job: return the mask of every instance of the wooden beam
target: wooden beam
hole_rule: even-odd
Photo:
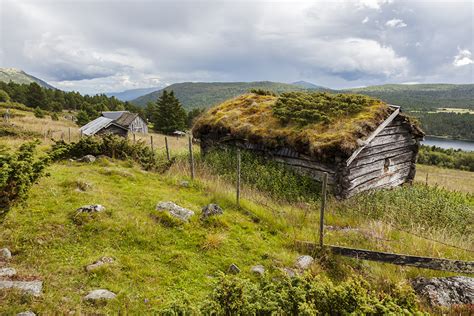
[[[465,261],[440,258],[425,257],[391,253],[344,247],[328,245],[330,246],[325,246],[335,254],[358,259],[365,260],[387,263],[404,266],[409,266],[428,269],[470,274],[474,274],[474,261]],[[296,241],[297,246],[301,251],[305,251],[312,254],[321,248],[315,243],[303,241]]]
[[[383,130],[386,126],[392,122],[399,113],[400,111],[400,107],[393,106],[391,107],[396,107],[395,111],[381,124],[377,127],[375,131],[366,139],[365,138],[364,143],[365,144],[360,147],[347,159],[346,164],[348,167],[352,162],[365,147]]]

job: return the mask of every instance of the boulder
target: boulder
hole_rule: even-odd
[[[305,270],[306,270],[310,267],[314,260],[314,258],[308,255],[304,255],[297,258],[295,265],[298,269]]]
[[[26,293],[26,294],[30,294],[34,296],[38,296],[41,294],[42,288],[42,281],[18,281],[0,280],[0,289],[18,289]]]
[[[98,289],[91,291],[83,298],[86,300],[92,301],[101,300],[107,300],[114,299],[116,296],[116,294],[112,292],[105,289]]]
[[[15,315],[18,316],[36,316],[36,314],[34,312],[30,311],[24,311],[26,312],[21,312]]]
[[[166,211],[171,215],[181,220],[187,222],[190,217],[194,215],[194,212],[188,209],[182,207],[172,202],[167,201],[169,202],[159,202],[156,207],[156,210],[161,211]]]
[[[102,258],[87,266],[86,267],[86,271],[89,272],[94,270],[106,264],[109,264],[114,262],[114,259],[110,257],[102,257]]]
[[[256,265],[252,267],[251,268],[251,272],[255,274],[262,275],[264,275],[265,271],[265,267],[264,269],[263,265]]]
[[[85,162],[90,163],[95,162],[96,158],[95,156],[91,155],[86,155],[76,160],[78,162]]]
[[[233,263],[229,266],[228,271],[229,273],[236,274],[240,273],[241,272],[240,268],[235,264]]]
[[[434,278],[426,278],[420,277],[413,280],[412,285],[415,291],[420,297],[424,299],[432,306],[440,306],[449,307],[452,305],[474,304],[474,278],[462,276],[454,276],[456,277]]]
[[[97,204],[98,205],[86,205],[81,207],[77,209],[77,213],[90,213],[101,212],[105,210],[105,207],[101,205]]]
[[[15,275],[16,275],[16,270],[13,268],[0,268],[0,277],[11,277]]]
[[[11,259],[12,256],[10,250],[7,248],[4,248],[0,249],[0,260],[7,260]]]
[[[283,268],[282,270],[288,277],[292,278],[296,277],[297,274],[296,273],[293,269],[289,268]]]
[[[219,205],[215,204],[210,204],[202,208],[202,210],[201,219],[205,219],[211,216],[219,215],[223,214],[223,210],[222,209]]]

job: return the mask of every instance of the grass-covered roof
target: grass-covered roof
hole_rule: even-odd
[[[199,118],[193,129],[193,133],[196,138],[222,138],[228,136],[235,139],[241,139],[254,143],[260,143],[270,148],[289,147],[299,152],[323,159],[338,156],[349,156],[359,146],[357,140],[367,136],[392,113],[393,109],[380,100],[361,95],[351,94],[333,94],[318,92],[294,92],[284,93],[278,96],[259,91],[254,93],[245,94],[230,100],[210,109]]]

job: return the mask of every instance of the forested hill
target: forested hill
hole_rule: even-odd
[[[343,92],[350,92],[363,94],[373,96],[381,99],[386,102],[393,104],[402,106],[405,110],[409,111],[420,110],[418,111],[434,110],[441,108],[459,108],[474,109],[474,84],[465,84],[461,85],[449,84],[416,84],[412,85],[400,84],[386,84],[388,85],[372,86],[361,88],[344,90]]]
[[[254,88],[274,91],[280,93],[282,92],[307,90],[305,87],[297,85],[265,81],[259,82],[212,82],[208,83],[202,82],[195,83],[189,82],[173,84],[163,89],[168,91],[172,90],[186,109],[199,108],[206,108],[224,101],[225,100],[245,93]],[[163,90],[160,90],[143,96],[131,101],[132,103],[140,106],[144,106],[149,102],[155,102],[161,94]],[[330,90],[325,88],[320,88],[320,90]]]
[[[9,82],[13,82],[19,84],[29,84],[34,82],[38,84],[42,87],[50,89],[56,89],[50,85],[46,82],[29,74],[28,74],[23,71],[19,69],[13,68],[0,68],[0,81],[8,83]]]

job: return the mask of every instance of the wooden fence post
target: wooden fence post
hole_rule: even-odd
[[[154,148],[153,137],[154,136],[150,135],[150,139],[151,149],[154,155]]]
[[[167,137],[165,135],[165,146],[166,150],[167,160],[170,161],[170,154],[169,150],[168,141]]]
[[[428,182],[429,174],[427,171],[426,176],[425,185],[428,186]]]
[[[64,141],[64,132],[61,132],[61,141]]]
[[[135,133],[131,133],[133,134],[133,144],[137,143],[136,142],[136,137]]]
[[[191,174],[191,178],[193,181],[195,176],[194,167],[194,159],[192,145],[192,138],[190,135],[188,139],[189,141],[189,145],[190,163]]]
[[[324,174],[323,172],[322,187],[321,201],[320,218],[319,241],[320,248],[324,246],[324,216],[326,205],[326,198],[327,188],[328,174],[325,172]]]
[[[70,144],[71,141],[71,129],[69,126],[68,131],[68,140]]]
[[[240,206],[240,196],[241,178],[241,154],[240,149],[237,149],[237,172],[236,177],[237,175],[236,188],[236,201],[238,206]]]

